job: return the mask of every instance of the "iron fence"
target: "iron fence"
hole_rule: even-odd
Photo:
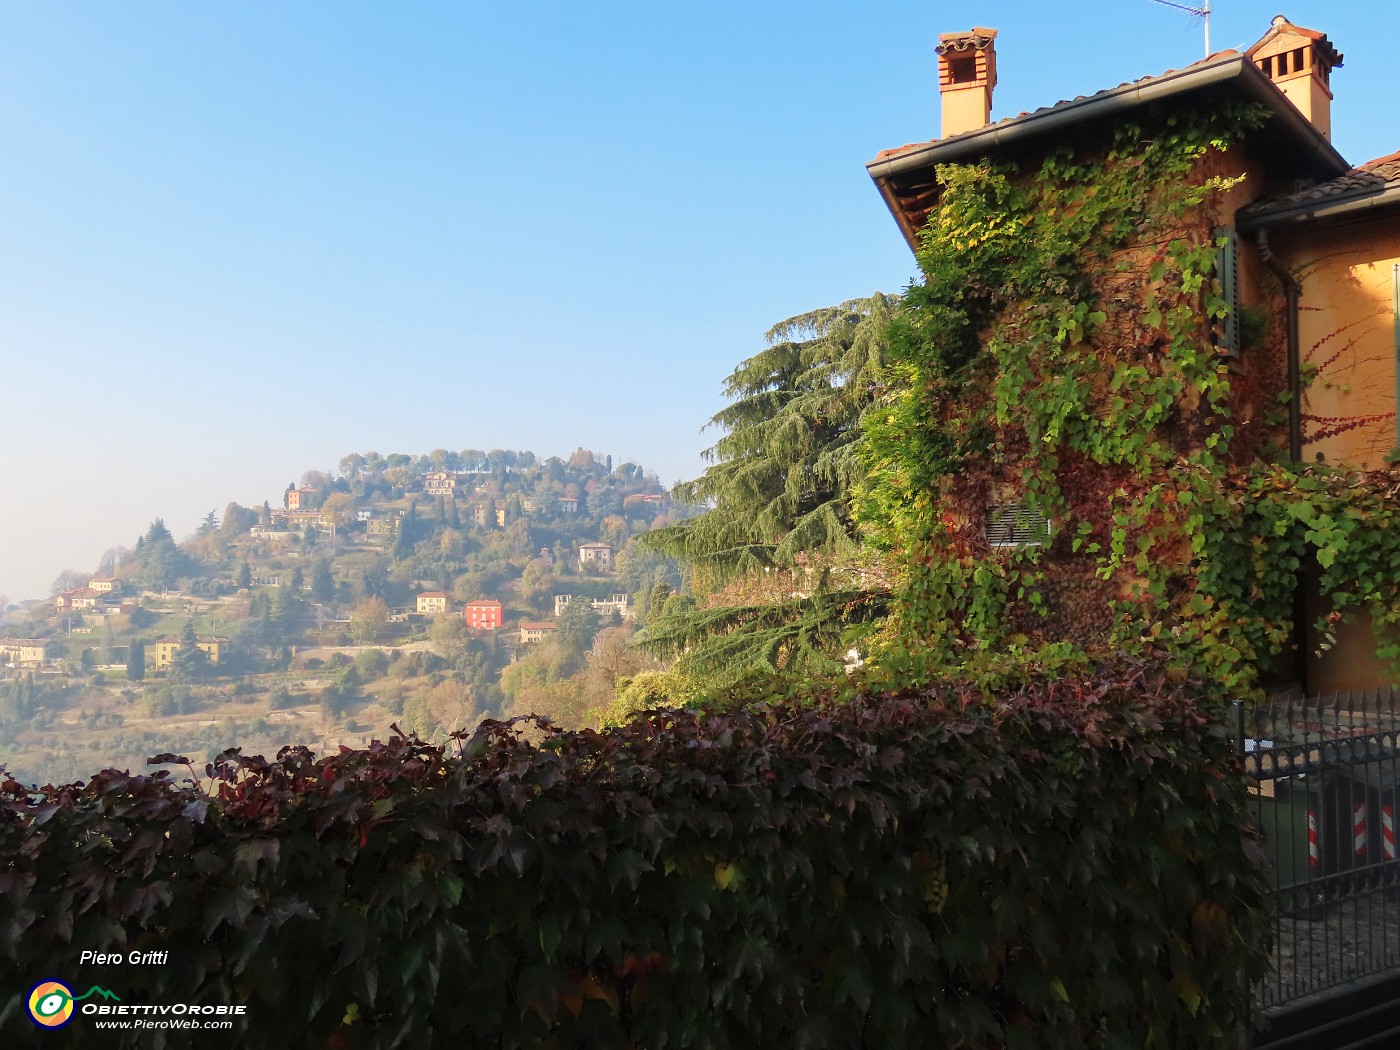
[[[1400,968],[1400,866],[1396,846],[1396,821],[1400,816],[1400,690],[1390,688],[1307,699],[1281,698],[1257,705],[1236,704],[1240,744],[1272,872],[1271,912],[1275,953],[1269,977],[1256,989],[1256,1002],[1264,1010]]]

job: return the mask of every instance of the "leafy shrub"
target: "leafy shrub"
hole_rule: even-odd
[[[0,1026],[18,1023],[23,989],[45,976],[84,984],[77,950],[170,949],[170,966],[124,968],[109,981],[125,1003],[247,1003],[241,1039],[250,1045],[536,1047],[1224,1047],[1246,1011],[1249,979],[1259,976],[1262,884],[1228,732],[1173,684],[1151,672],[1119,669],[1074,682],[1029,684],[989,704],[977,690],[929,685],[845,699],[828,696],[717,715],[662,711],[605,734],[492,722],[456,738],[457,755],[404,736],[318,759],[302,748],[284,749],[273,763],[227,751],[206,768],[207,786],[105,770],[86,783],[31,791],[8,779],[0,787],[0,951]],[[93,1036],[79,1016],[73,1046]]]
[[[363,680],[371,680],[381,677],[387,670],[389,663],[388,659],[384,651],[379,649],[368,649],[356,655],[354,662],[357,671]]]
[[[268,693],[268,704],[269,710],[280,710],[295,707],[305,702],[305,697],[291,692],[285,685],[277,685]]]

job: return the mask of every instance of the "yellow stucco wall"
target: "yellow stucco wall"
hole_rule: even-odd
[[[1341,224],[1277,231],[1272,241],[1276,251],[1302,285],[1299,322],[1300,352],[1305,374],[1303,458],[1363,469],[1381,468],[1396,445],[1395,265],[1400,264],[1400,221],[1369,218]],[[1395,682],[1395,669],[1375,656],[1378,642],[1369,613],[1363,609],[1342,610],[1349,622],[1334,625],[1335,641],[1326,650],[1315,623],[1331,609],[1311,584],[1306,592],[1307,691],[1318,696]]]
[[[1321,602],[1314,589],[1308,600],[1310,617],[1307,623],[1306,643],[1308,647],[1308,692],[1313,695],[1324,695],[1387,685],[1396,682],[1395,668],[1376,655],[1379,642],[1371,616],[1364,610],[1351,610],[1350,622],[1338,623],[1333,629],[1334,641],[1328,648],[1319,651],[1324,640],[1316,625],[1316,613],[1328,611],[1329,606]]]
[[[1381,467],[1396,445],[1396,372],[1394,334],[1395,265],[1400,264],[1400,222],[1381,225],[1364,222],[1328,230],[1311,229],[1304,237],[1295,236],[1288,248],[1288,260],[1303,286],[1300,319],[1300,347],[1305,373],[1313,373],[1304,395],[1304,459],[1311,462],[1320,453],[1328,462],[1368,469]]]

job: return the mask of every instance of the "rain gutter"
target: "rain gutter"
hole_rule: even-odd
[[[1389,184],[1380,192],[1318,202],[1305,202],[1286,207],[1272,208],[1252,215],[1247,207],[1238,215],[1237,228],[1242,233],[1251,233],[1266,227],[1271,228],[1308,221],[1338,218],[1395,204],[1400,206],[1400,184]]]

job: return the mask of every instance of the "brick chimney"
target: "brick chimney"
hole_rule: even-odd
[[[969,32],[941,34],[936,51],[939,58],[939,81],[942,109],[942,137],[946,138],[982,127],[989,123],[993,91],[997,82],[994,41],[997,35],[996,29],[975,27]]]
[[[1330,70],[1342,66],[1342,56],[1321,32],[1294,26],[1284,15],[1274,17],[1270,30],[1245,53],[1322,134],[1330,140],[1330,108],[1333,95],[1330,89]]]

